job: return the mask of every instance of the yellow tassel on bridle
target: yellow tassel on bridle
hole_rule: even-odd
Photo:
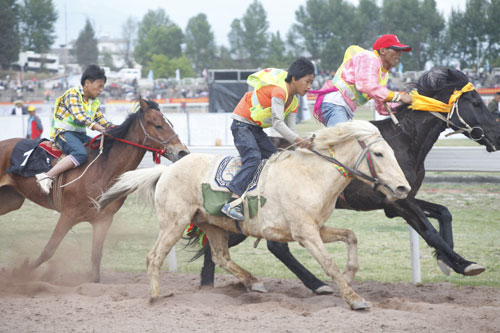
[[[425,96],[419,94],[417,90],[412,90],[409,94],[412,100],[412,103],[409,107],[410,109],[424,111],[443,112],[448,113],[452,111],[453,105],[463,93],[471,91],[475,89],[472,83],[468,82],[461,90],[455,90],[450,97],[448,104],[442,102],[438,100]]]

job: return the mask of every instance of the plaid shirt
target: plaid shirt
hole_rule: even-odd
[[[93,118],[92,118],[85,112],[84,103],[89,107],[95,99],[91,99],[86,103],[81,99],[79,94],[73,90],[77,89],[83,97],[83,89],[80,85],[79,87],[71,88],[69,92],[63,97],[56,110],[54,117],[59,120],[63,120],[73,114],[75,124],[85,125],[87,128],[92,129],[95,124],[99,124],[106,128],[112,125],[111,123],[106,120],[99,106]],[[61,133],[68,131],[60,128],[55,128],[50,138],[53,140]]]

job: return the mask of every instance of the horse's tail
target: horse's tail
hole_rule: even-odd
[[[140,199],[152,205],[154,202],[154,196],[156,184],[159,178],[168,167],[164,165],[159,165],[152,168],[139,169],[126,172],[119,177],[116,183],[99,197],[98,202],[100,209],[102,209],[109,205],[113,201],[125,197],[131,193],[137,191]]]

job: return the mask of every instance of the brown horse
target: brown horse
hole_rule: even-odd
[[[97,159],[98,150],[90,151],[88,162],[63,174],[61,183],[67,184],[81,176],[78,180],[62,188],[58,188],[56,179],[53,188],[49,195],[43,194],[34,177],[23,177],[12,173],[6,174],[13,148],[22,138],[16,138],[0,141],[0,215],[19,209],[26,198],[41,206],[59,211],[60,216],[52,235],[39,257],[32,263],[26,263],[23,268],[34,269],[51,258],[68,231],[76,224],[86,221],[90,222],[93,228],[91,281],[99,283],[103,243],[114,216],[125,200],[116,201],[104,210],[98,212],[93,200],[114,183],[118,176],[127,171],[136,169],[146,153],[146,148],[161,150],[162,155],[173,162],[190,153],[185,145],[180,141],[171,124],[159,110],[157,103],[139,98],[140,109],[136,113],[131,113],[121,125],[109,129],[105,138],[102,153]],[[84,172],[90,163],[93,164]]]

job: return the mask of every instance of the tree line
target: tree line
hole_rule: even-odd
[[[467,0],[464,10],[452,9],[447,20],[437,9],[436,0],[383,0],[379,6],[377,0],[359,0],[357,6],[345,0],[307,0],[295,10],[295,17],[285,36],[270,30],[267,14],[261,2],[254,0],[240,18],[236,18],[231,22],[227,45],[216,45],[213,31],[206,15],[201,13],[190,18],[184,31],[172,20],[164,9],[149,10],[139,21],[130,16],[122,25],[123,59],[129,67],[134,61],[143,66],[144,74],[152,69],[156,77],[170,77],[175,75],[175,70],[180,69],[182,77],[201,73],[205,69],[230,68],[252,69],[266,67],[286,68],[297,56],[306,56],[315,61],[320,70],[327,72],[334,70],[340,65],[346,48],[353,43],[369,49],[378,36],[388,33],[396,33],[402,42],[411,45],[413,49],[411,55],[400,59],[404,70],[422,70],[429,61],[438,66],[455,66],[459,63],[462,68],[488,65],[500,66],[499,50],[500,30],[497,20],[500,16],[500,0]],[[58,15],[51,0],[24,0],[21,4],[14,0],[0,0],[0,30],[3,37],[0,41],[0,62],[4,67],[17,60],[18,50],[32,50],[40,53],[47,52],[54,41],[54,25]],[[73,47],[73,51],[80,66],[95,63],[113,68],[112,57],[105,52],[99,54],[95,32],[88,18]]]

